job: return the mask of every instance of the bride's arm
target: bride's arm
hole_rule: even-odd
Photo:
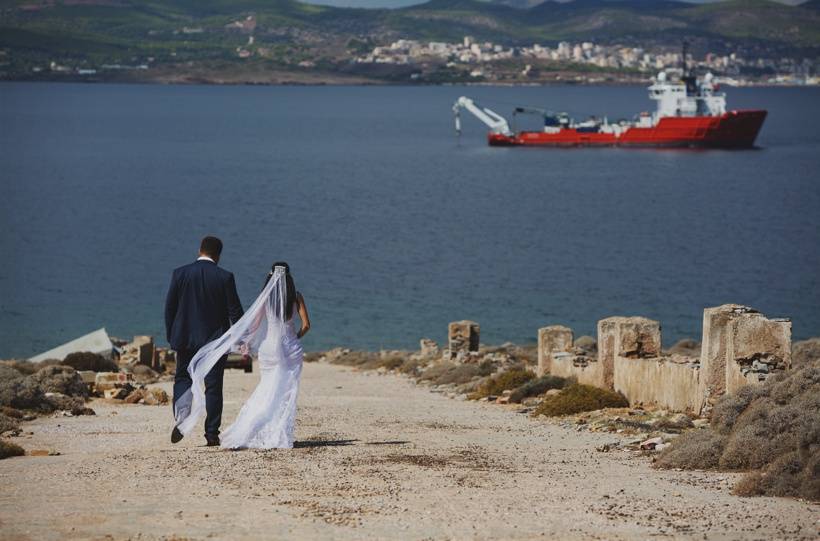
[[[302,293],[297,293],[297,307],[299,315],[301,322],[301,327],[298,333],[297,332],[297,337],[301,339],[310,329],[311,326],[307,308],[304,299],[301,294]]]

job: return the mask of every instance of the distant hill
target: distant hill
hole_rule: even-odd
[[[6,52],[6,69],[14,71],[51,61],[71,60],[73,65],[130,64],[150,62],[236,62],[244,47],[253,47],[253,57],[286,67],[309,61],[320,69],[338,69],[339,63],[375,46],[403,38],[438,41],[459,41],[466,35],[507,45],[553,43],[562,40],[678,46],[684,38],[693,42],[694,49],[724,51],[739,47],[773,51],[782,55],[820,56],[820,0],[794,7],[765,0],[737,0],[708,4],[692,4],[669,0],[577,0],[570,2],[547,1],[521,10],[536,0],[432,0],[424,4],[394,10],[338,8],[301,3],[294,0],[0,0],[0,48]]]

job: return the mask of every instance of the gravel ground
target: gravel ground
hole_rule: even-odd
[[[0,539],[386,539],[818,539],[820,506],[799,501],[773,498],[738,498],[728,493],[736,475],[651,470],[647,459],[625,451],[597,452],[596,447],[613,441],[613,435],[578,432],[517,414],[504,407],[451,400],[413,385],[409,380],[315,363],[305,365],[297,426],[298,447],[292,450],[230,451],[204,447],[204,438],[188,438],[176,446],[170,444],[171,408],[93,402],[97,417],[45,418],[24,425],[32,434],[14,439],[28,450],[49,449],[60,456],[29,456],[0,460]],[[230,423],[259,376],[230,370],[226,377],[226,421]]]

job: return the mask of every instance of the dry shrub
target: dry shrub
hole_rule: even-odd
[[[323,357],[324,353],[320,352],[306,352],[303,357],[303,363],[309,363],[316,362]]]
[[[535,410],[532,415],[561,416],[607,408],[628,407],[628,402],[622,394],[592,386],[575,383],[563,389],[561,393],[551,396],[547,396]]]
[[[23,448],[16,444],[4,439],[0,439],[0,459],[3,459],[15,456],[22,456],[26,454]]]
[[[448,362],[443,362],[434,365],[425,370],[419,378],[422,381],[429,381],[436,385],[458,385],[470,382],[476,378],[486,376],[492,373],[495,369],[493,364],[488,362],[484,362],[480,364],[460,364]]]
[[[510,396],[510,402],[515,403],[520,403],[523,399],[540,395],[551,389],[562,389],[566,386],[571,383],[571,380],[557,376],[547,374],[538,378],[532,379],[519,387],[513,390]]]
[[[703,469],[714,469],[718,467],[719,459],[725,445],[726,437],[715,431],[709,430],[691,430],[684,433],[675,440],[673,445],[663,450],[656,461],[656,466],[664,468]]]
[[[18,419],[16,419],[3,413],[0,413],[0,434],[1,434],[7,431],[15,430],[19,427],[19,423]]]
[[[115,372],[119,370],[118,366],[114,361],[107,359],[101,355],[90,352],[74,352],[65,357],[61,364],[71,367],[79,371],[110,372]]]
[[[679,467],[689,469],[718,467],[729,470],[752,470],[737,484],[736,493],[747,495],[797,496],[820,501],[820,360],[815,360],[798,369],[771,377],[763,385],[742,387],[736,394],[723,397],[716,403],[709,430],[686,432],[661,454],[656,464],[661,467]]]
[[[0,365],[0,382],[8,382],[20,379],[25,375],[19,371],[14,367],[5,363]]]
[[[793,343],[792,348],[792,364],[793,368],[797,369],[810,364],[820,361],[820,338],[815,337],[810,339]]]
[[[411,375],[416,375],[420,373],[429,361],[417,358],[408,358],[397,368],[400,373]]]
[[[528,370],[521,368],[512,368],[488,379],[475,392],[470,395],[470,399],[477,399],[488,396],[499,395],[505,391],[515,389],[535,378],[535,374]]]
[[[378,352],[356,351],[352,351],[343,354],[333,359],[330,363],[356,367],[365,370],[374,370],[384,368],[391,370],[397,369],[402,366],[408,356],[408,352],[390,352],[382,353]]]

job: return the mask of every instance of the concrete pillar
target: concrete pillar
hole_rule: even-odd
[[[771,372],[788,369],[791,365],[791,321],[782,319],[769,319],[752,308],[734,303],[704,309],[699,392],[702,401],[700,414],[708,415],[717,398],[743,385],[763,380]]]
[[[604,389],[614,390],[614,374],[616,357],[630,359],[649,358],[661,356],[661,325],[656,321],[641,317],[623,317],[615,316],[598,321],[598,360],[601,366]]]
[[[705,414],[709,412],[715,399],[726,393],[726,337],[729,321],[740,314],[754,312],[751,308],[735,304],[726,304],[717,307],[713,307],[704,309],[700,366],[699,394],[702,400],[701,412]]]
[[[153,341],[153,337],[143,335],[141,336],[135,336],[133,343],[137,348],[137,363],[146,365],[152,367],[154,363],[155,348]]]
[[[574,336],[572,329],[559,325],[555,325],[539,329],[538,334],[538,354],[537,375],[541,376],[551,371],[552,365],[553,353],[558,352],[572,352]]]
[[[769,319],[759,313],[749,313],[731,320],[728,325],[726,353],[726,392],[731,393],[744,385],[762,382],[772,373],[791,368],[791,321],[782,319]]]
[[[465,320],[462,321],[451,322],[448,327],[448,341],[449,355],[450,359],[463,358],[468,352],[477,352],[479,348],[480,327],[476,322]]]

